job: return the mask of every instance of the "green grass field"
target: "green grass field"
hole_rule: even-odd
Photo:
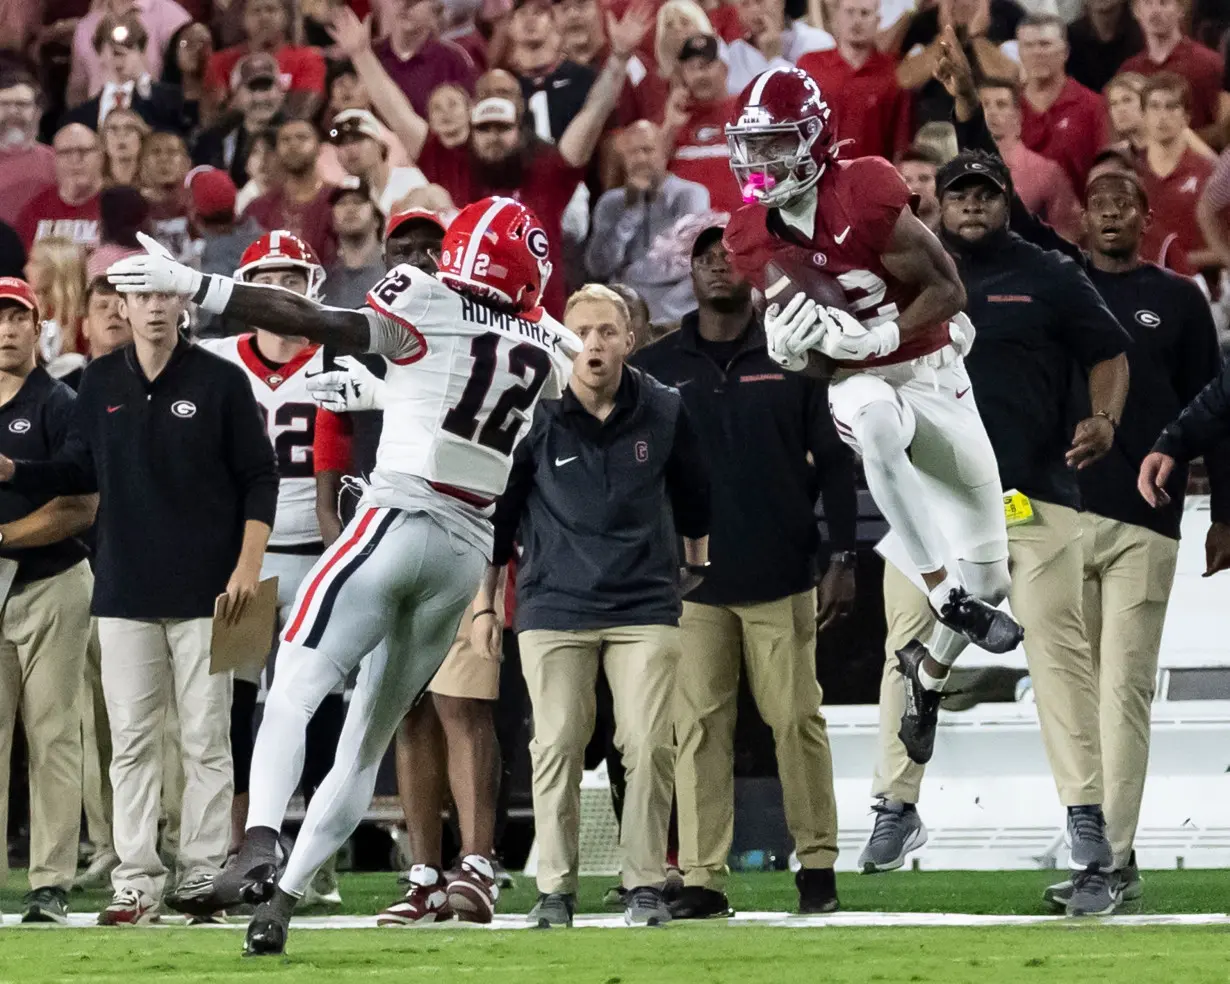
[[[286,959],[242,960],[238,931],[166,928],[134,930],[15,928],[11,916],[19,909],[25,873],[14,871],[0,900],[10,924],[0,931],[0,984],[50,981],[143,984],[147,981],[253,982],[258,974],[280,982],[348,982],[414,984],[417,978],[509,984],[655,984],[758,984],[762,982],[928,982],[993,984],[1142,981],[1193,984],[1230,981],[1230,932],[1226,928],[1170,926],[1128,927],[1066,922],[1042,926],[966,928],[771,928],[710,922],[634,932],[584,928],[546,933],[460,930],[449,926],[420,930],[293,930]],[[1044,914],[1040,893],[1056,872],[941,873],[901,872],[878,877],[842,876],[839,887],[845,911],[942,912],[1013,915]],[[1230,882],[1222,871],[1146,872],[1144,900],[1124,913],[1225,913]],[[743,911],[789,911],[795,902],[790,875],[736,875],[729,889],[733,905]],[[393,875],[360,874],[343,876],[344,914],[369,915],[397,896]],[[523,878],[501,898],[501,913],[524,913],[534,901],[533,883]],[[599,913],[608,879],[585,879],[581,910]],[[75,911],[96,911],[104,902],[104,892],[73,896]]]

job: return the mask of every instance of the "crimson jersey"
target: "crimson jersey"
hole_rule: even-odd
[[[796,229],[787,226],[777,211],[750,204],[737,210],[727,227],[724,240],[736,270],[763,293],[764,271],[771,258],[790,254],[836,278],[844,291],[850,312],[869,328],[897,319],[919,294],[919,287],[898,280],[881,263],[902,210],[911,204],[911,192],[892,164],[880,157],[865,157],[831,162],[815,189],[818,195],[813,236],[808,239]],[[904,362],[933,353],[950,343],[946,320],[910,335],[890,356],[842,364],[855,369]]]

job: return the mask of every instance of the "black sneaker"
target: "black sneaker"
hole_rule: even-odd
[[[43,887],[30,891],[23,899],[24,909],[21,922],[29,924],[43,923],[68,924],[68,897],[65,891],[57,887]]]
[[[925,646],[917,640],[913,640],[897,652],[898,668],[903,678],[905,689],[905,705],[898,733],[910,759],[917,764],[926,764],[932,758],[941,694],[924,687],[918,677],[918,672],[924,659],[929,655]]]
[[[729,917],[735,915],[726,895],[718,891],[696,886],[685,886],[680,891],[676,899],[670,905],[671,916],[675,919],[701,919],[719,917]]]
[[[820,914],[836,912],[840,907],[837,892],[834,868],[810,869],[803,868],[797,872],[795,880],[799,895],[799,914]]]
[[[1010,615],[971,595],[962,588],[955,588],[950,591],[948,598],[934,613],[944,625],[963,636],[972,643],[991,653],[1000,654],[1010,652],[1020,645],[1024,637],[1024,630]]]

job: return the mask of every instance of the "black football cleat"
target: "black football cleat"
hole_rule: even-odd
[[[271,901],[263,903],[256,908],[246,932],[243,951],[244,956],[263,956],[280,955],[285,952],[291,914],[298,900],[284,892],[278,891]]]
[[[926,764],[932,756],[941,697],[940,692],[929,690],[922,685],[918,675],[922,662],[929,654],[925,646],[917,640],[913,640],[902,649],[897,651],[898,668],[902,676],[905,688],[905,706],[898,733],[910,759],[917,764]]]
[[[271,899],[290,852],[288,843],[275,832],[266,828],[256,828],[249,832],[241,849],[229,859],[224,869],[213,878],[211,886],[192,886],[196,891],[185,890],[190,886],[182,886],[165,899],[170,908],[194,917],[204,917],[219,911],[235,909],[244,904],[257,905]]]
[[[953,588],[949,593],[948,598],[935,613],[940,622],[975,645],[991,653],[1000,654],[1010,652],[1020,645],[1024,637],[1024,631],[1018,622],[1008,614],[971,595],[962,588]]]

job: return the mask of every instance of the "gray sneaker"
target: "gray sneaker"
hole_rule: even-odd
[[[68,897],[65,891],[57,887],[42,887],[29,892],[23,899],[24,908],[21,923],[53,923],[66,926],[68,922]]]
[[[662,926],[671,921],[671,915],[660,890],[652,887],[638,887],[628,893],[624,916],[626,925],[654,927]]]
[[[548,929],[556,926],[571,927],[576,906],[575,896],[571,894],[555,893],[540,893],[538,900],[527,917],[527,921],[533,924],[540,929]]]
[[[927,841],[927,831],[914,805],[890,800],[880,797],[871,808],[876,815],[874,827],[868,843],[859,857],[858,864],[864,874],[891,871],[902,867],[908,853],[922,847]]]
[[[1074,873],[1072,880],[1072,893],[1066,905],[1067,916],[1107,916],[1113,914],[1121,901],[1117,878],[1112,874],[1105,874],[1094,868],[1085,871]]]
[[[1115,869],[1112,850],[1105,833],[1105,820],[1100,806],[1075,806],[1068,809],[1067,837],[1070,847],[1069,867],[1074,871],[1086,871],[1093,867],[1107,875]]]
[[[1119,893],[1121,902],[1138,901],[1142,895],[1142,881],[1133,852],[1127,865],[1117,870],[1110,876]],[[1050,885],[1044,892],[1044,900],[1058,910],[1065,910],[1075,891],[1072,878]]]

